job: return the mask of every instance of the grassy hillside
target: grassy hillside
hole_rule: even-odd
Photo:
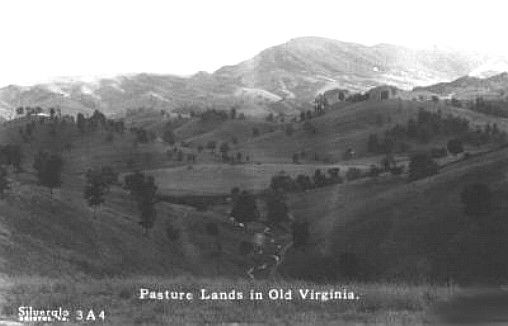
[[[507,172],[508,150],[504,149],[449,165],[441,169],[438,175],[409,183],[405,177],[382,177],[361,180],[353,183],[319,189],[292,196],[291,205],[295,215],[313,221],[314,249],[307,252],[293,252],[294,257],[286,260],[289,273],[308,275],[313,268],[299,264],[308,255],[315,255],[316,251],[322,253],[330,263],[327,278],[344,277],[347,272],[348,264],[340,259],[341,255],[348,253],[354,255],[354,277],[378,279],[454,279],[466,282],[482,280],[500,281],[506,280],[507,268],[503,253],[508,247],[505,235],[508,231],[506,196],[508,192]],[[476,183],[486,184],[492,191],[492,211],[484,216],[472,217],[465,214],[461,193],[466,186]]]
[[[447,288],[431,286],[418,286],[386,284],[332,283],[325,285],[305,282],[277,280],[252,282],[238,279],[177,277],[172,279],[146,277],[91,279],[62,278],[58,280],[42,278],[3,278],[0,288],[5,295],[1,298],[3,305],[2,315],[12,318],[16,316],[18,306],[49,307],[61,306],[65,309],[94,309],[96,316],[101,310],[105,310],[105,323],[109,325],[194,325],[228,323],[312,325],[335,325],[382,324],[399,325],[418,324],[435,321],[430,309],[433,303],[449,298],[451,293]],[[297,295],[298,289],[313,289],[317,291],[327,291],[331,289],[355,291],[361,299],[352,301],[332,300],[325,302],[300,299]],[[234,289],[247,295],[251,289],[262,292],[265,296],[262,301],[232,300],[202,301],[197,296],[201,288],[210,291],[230,291]],[[192,301],[142,301],[138,299],[140,288],[179,290],[193,293],[196,298]],[[293,290],[292,301],[278,300],[271,300],[266,297],[269,289]],[[71,322],[72,326],[78,322]]]
[[[369,135],[375,133],[382,136],[383,132],[398,123],[404,125],[411,118],[415,118],[420,108],[432,112],[442,111],[443,116],[449,114],[469,120],[472,126],[496,123],[501,130],[508,130],[508,120],[482,114],[465,109],[456,108],[439,103],[395,100],[369,101],[352,104],[341,104],[322,115],[310,120],[311,125],[315,128],[316,134],[306,130],[303,123],[294,124],[295,132],[290,136],[282,130],[267,134],[242,144],[242,148],[251,154],[255,160],[265,162],[290,162],[294,153],[307,152],[307,160],[312,160],[317,152],[319,161],[329,161],[334,162],[341,161],[343,153],[349,148],[353,149],[359,158],[367,156],[367,142]],[[413,141],[408,141],[412,151],[434,147],[446,145],[446,139],[434,138],[428,143],[423,145]]]
[[[257,281],[246,281],[246,271],[261,264],[253,254],[240,254],[241,242],[253,242],[254,235],[266,227],[260,223],[251,223],[245,228],[229,220],[232,201],[225,196],[234,186],[254,192],[263,218],[267,215],[266,189],[272,177],[282,171],[293,178],[302,173],[312,177],[316,169],[340,168],[341,177],[349,167],[358,167],[365,171],[373,164],[379,164],[382,154],[367,152],[367,139],[372,132],[378,134],[417,115],[419,108],[457,115],[481,126],[495,122],[501,130],[508,130],[508,121],[469,111],[428,102],[389,101],[378,102],[344,103],[309,121],[317,132],[312,132],[302,123],[292,123],[294,131],[289,135],[284,124],[253,119],[246,120],[185,118],[173,123],[177,145],[169,146],[159,139],[168,122],[153,114],[141,119],[133,118],[123,134],[106,128],[81,132],[72,124],[65,125],[48,120],[36,124],[29,139],[19,130],[32,121],[20,119],[5,123],[0,130],[1,145],[19,145],[24,159],[18,172],[9,164],[7,178],[11,185],[0,203],[0,271],[6,295],[0,299],[3,314],[12,318],[19,304],[59,305],[70,297],[69,306],[109,307],[113,324],[146,324],[216,322],[266,322],[300,324],[334,324],[341,322],[419,323],[428,320],[431,305],[450,296],[449,288],[435,287],[426,284],[454,279],[460,282],[483,281],[505,282],[508,269],[503,257],[508,248],[506,215],[508,206],[503,199],[508,195],[508,149],[492,144],[474,147],[466,143],[469,155],[449,155],[437,161],[442,167],[437,175],[409,183],[407,174],[393,175],[388,173],[311,188],[286,194],[289,211],[296,221],[309,221],[310,235],[307,246],[293,248],[289,222],[268,232],[273,242],[266,246],[263,259],[275,253],[277,245],[289,247],[280,268],[257,276]],[[312,287],[323,289],[348,285],[364,296],[355,303],[306,303],[299,301],[254,304],[250,302],[178,303],[142,303],[135,299],[137,288],[146,285],[198,291],[200,287],[252,289]],[[158,190],[155,224],[145,237],[139,224],[140,212],[135,200],[121,185],[112,185],[94,219],[92,210],[84,199],[85,170],[109,166],[120,175],[121,183],[125,174],[140,170],[154,177]],[[61,154],[63,161],[62,185],[51,195],[48,189],[39,185],[33,165],[35,154],[40,150]],[[463,187],[477,182],[485,183],[492,191],[492,210],[481,218],[466,216],[460,198]],[[216,150],[198,153],[197,146],[211,140],[230,143],[232,152],[252,155],[249,161],[223,163]],[[410,140],[412,149],[395,154],[400,164],[407,164],[407,157],[417,151],[445,145],[450,135],[435,137],[425,144]],[[128,130],[132,126],[146,129],[149,140],[140,142],[138,129]],[[210,204],[195,208],[185,203],[205,198]],[[344,160],[342,155],[350,147],[356,152],[352,160]],[[292,163],[292,154],[304,151],[308,155]],[[423,286],[407,286],[406,281],[417,282]],[[188,160],[187,154],[196,154],[197,161]],[[349,282],[345,280],[367,280],[373,283]],[[217,227],[216,235],[209,228],[210,223]],[[260,131],[259,136],[253,136],[253,127]]]

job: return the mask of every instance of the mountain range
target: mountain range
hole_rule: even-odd
[[[0,116],[7,118],[12,117],[17,106],[61,107],[64,113],[74,114],[78,112],[89,113],[98,108],[107,114],[118,114],[128,109],[151,108],[176,113],[186,113],[192,110],[203,110],[210,107],[221,108],[238,107],[239,111],[252,115],[283,112],[290,113],[308,105],[317,94],[331,88],[347,89],[351,91],[363,91],[376,86],[387,84],[404,89],[450,81],[464,76],[473,75],[483,77],[499,73],[508,67],[508,59],[485,55],[461,53],[448,50],[418,50],[387,44],[368,46],[315,37],[301,37],[264,50],[252,58],[235,65],[223,67],[212,73],[200,72],[188,77],[142,73],[87,81],[68,79],[30,86],[10,85],[0,89]],[[470,81],[477,77],[463,77]]]

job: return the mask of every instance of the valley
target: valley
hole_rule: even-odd
[[[0,316],[7,321],[15,320],[17,306],[56,307],[66,303],[68,309],[108,307],[109,322],[120,325],[185,324],[229,322],[311,324],[419,324],[436,322],[441,304],[461,298],[475,284],[502,285],[507,279],[508,266],[504,258],[507,248],[508,118],[504,116],[506,74],[485,78],[461,77],[476,68],[464,55],[440,70],[433,69],[436,57],[386,45],[370,47],[318,38],[302,38],[268,49],[239,65],[223,67],[212,74],[200,73],[190,77],[140,75],[101,80],[92,85],[79,82],[0,89],[0,98],[6,119],[0,125]],[[327,294],[333,289],[357,293],[359,299],[338,303],[331,300],[249,301],[246,295],[256,289],[265,294],[274,289],[280,298],[297,292]],[[332,99],[321,92],[339,85],[348,91]],[[403,79],[412,63],[425,73]],[[208,299],[183,305],[191,292]],[[351,61],[359,53],[365,62]],[[151,300],[139,302],[140,293]],[[428,86],[422,84],[458,79]],[[453,60],[445,55],[444,64]]]

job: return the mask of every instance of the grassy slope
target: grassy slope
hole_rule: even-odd
[[[494,193],[494,211],[491,219],[502,221],[507,214],[508,208],[504,199],[508,193],[508,150],[504,150],[482,155],[450,165],[440,170],[438,175],[410,183],[403,177],[383,177],[361,180],[351,183],[318,189],[305,193],[291,195],[291,207],[296,217],[311,220],[313,240],[317,247],[335,256],[347,250],[360,256],[381,276],[392,276],[409,277],[413,275],[442,272],[435,270],[440,260],[440,247],[454,237],[465,221],[460,193],[466,185],[478,182],[487,183]],[[491,256],[499,258],[506,245],[504,241],[497,241],[493,234],[492,240],[497,246],[487,245]],[[508,230],[508,225],[504,222],[497,230],[501,235]],[[482,265],[481,257],[470,256],[470,259],[479,259],[478,264]]]
[[[425,321],[432,321],[428,308],[435,302],[446,299],[451,295],[447,288],[428,286],[413,286],[389,284],[336,283],[324,285],[294,281],[290,282],[279,280],[253,282],[242,280],[180,277],[172,279],[143,277],[136,278],[117,278],[96,280],[84,279],[6,278],[0,284],[0,290],[5,296],[0,298],[3,314],[12,318],[16,316],[18,306],[49,307],[61,306],[65,309],[84,309],[105,310],[107,325],[179,325],[239,323],[279,325],[284,324],[299,325],[356,325],[365,323],[398,325],[419,324]],[[241,291],[246,295],[252,289],[263,292],[265,296],[263,301],[233,300],[203,301],[196,299],[191,302],[149,302],[137,300],[141,287],[164,290],[179,290],[192,292],[196,297],[202,287],[210,291]],[[299,288],[326,291],[330,289],[342,290],[347,289],[360,295],[360,300],[351,302],[343,301],[314,302],[301,300],[295,295]],[[272,301],[265,297],[271,288],[282,289],[292,289],[293,293],[293,301]]]
[[[497,123],[501,130],[508,130],[508,119],[501,119],[462,109],[446,106],[442,103],[437,105],[431,102],[422,102],[391,100],[380,102],[370,101],[340,106],[319,117],[314,118],[310,121],[317,130],[317,134],[313,135],[301,128],[302,124],[297,124],[295,133],[291,136],[285,135],[284,131],[277,131],[249,141],[241,146],[246,151],[252,153],[252,157],[257,161],[268,162],[290,162],[293,153],[304,151],[311,153],[317,152],[322,159],[328,158],[333,161],[342,161],[342,154],[349,148],[353,148],[358,157],[366,157],[367,142],[369,134],[376,133],[380,137],[384,131],[397,123],[405,125],[410,118],[415,118],[419,108],[431,111],[441,110],[444,115],[450,113],[467,119],[481,126],[487,123]],[[423,147],[442,146],[446,144],[446,140],[437,138]],[[410,141],[413,150],[418,149],[422,145]],[[378,116],[382,117],[383,124],[378,123]]]

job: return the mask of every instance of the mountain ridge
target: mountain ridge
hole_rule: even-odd
[[[191,110],[203,110],[209,107],[227,109],[234,106],[247,114],[260,116],[270,113],[291,113],[299,107],[308,106],[317,94],[329,89],[338,87],[352,91],[364,91],[370,88],[387,84],[406,89],[452,80],[472,73],[481,74],[478,69],[490,66],[488,62],[495,62],[497,66],[508,65],[508,59],[501,59],[482,55],[472,56],[446,50],[417,50],[383,43],[370,46],[318,37],[307,36],[292,39],[285,43],[273,46],[263,50],[255,56],[234,65],[226,65],[211,73],[199,72],[190,76],[144,73],[123,75],[86,81],[60,79],[54,82],[25,86],[10,85],[0,89],[0,115],[7,118],[14,116],[15,106],[61,107],[64,113],[73,114],[80,112],[89,114],[95,109],[100,109],[107,114],[116,114],[141,107],[163,110],[174,113],[187,113]]]

